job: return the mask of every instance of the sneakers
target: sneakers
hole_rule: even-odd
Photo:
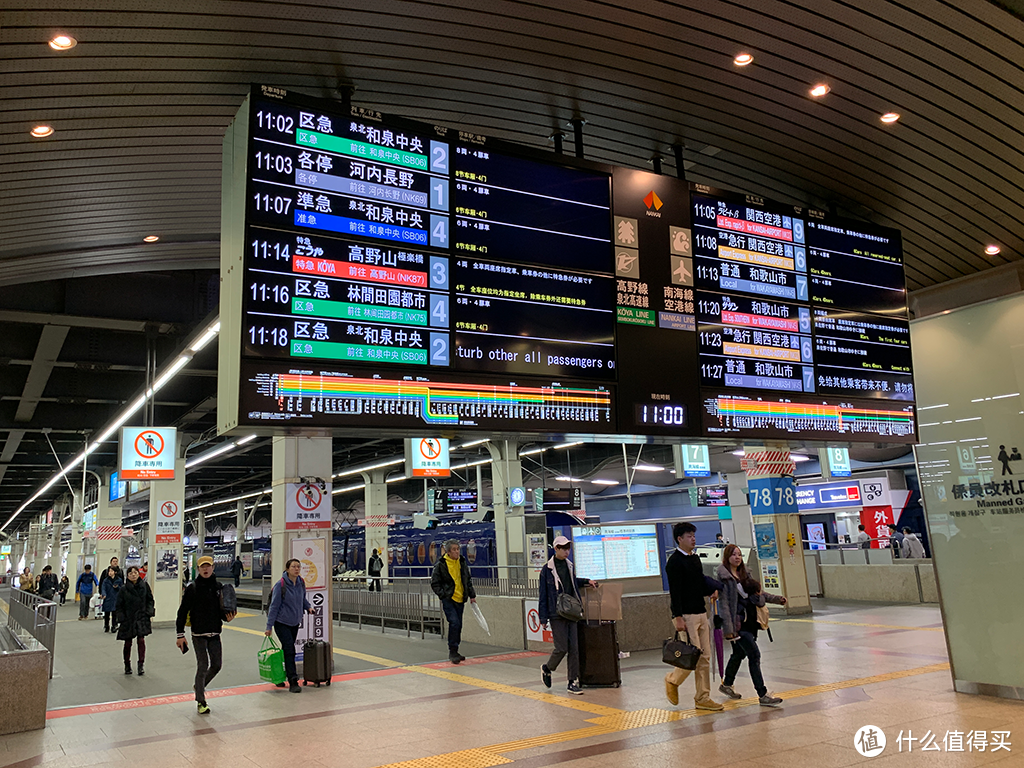
[[[583,691],[578,681],[574,680],[568,683],[567,690],[568,694],[578,695],[582,695]]]
[[[700,701],[695,701],[695,708],[700,710],[713,711],[721,711],[725,709],[723,705],[708,698]]]
[[[665,683],[665,688],[666,696],[670,704],[674,705],[678,705],[679,701],[678,690],[678,686],[669,682],[666,678]]]
[[[299,684],[297,680],[292,680],[289,686],[289,692],[294,693],[301,693],[302,689]]]
[[[545,687],[550,689],[552,686],[552,674],[550,670],[546,664],[541,666],[542,676],[542,680]]]
[[[730,685],[721,684],[719,688],[719,691],[726,696],[731,699],[737,700],[743,697]]]
[[[779,707],[783,701],[781,698],[775,697],[770,694],[767,694],[759,698],[759,705],[767,707]]]
[[[211,711],[210,707],[204,702],[198,702],[197,705],[197,710],[198,714],[209,714]]]

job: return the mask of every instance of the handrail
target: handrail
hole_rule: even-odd
[[[30,635],[50,653],[49,676],[52,679],[54,659],[56,619],[58,606],[56,602],[44,599],[35,594],[11,587],[7,626],[13,633],[21,631]]]

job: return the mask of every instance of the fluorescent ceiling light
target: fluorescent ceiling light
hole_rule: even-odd
[[[598,478],[588,481],[595,484],[613,486],[622,484],[620,481],[607,479]]]
[[[560,482],[581,482],[580,478],[573,477],[569,476],[559,476],[554,479]]]
[[[654,465],[646,464],[636,464],[633,469],[638,471],[653,472],[658,472],[665,471],[663,467]]]

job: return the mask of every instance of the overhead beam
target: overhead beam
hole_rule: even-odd
[[[0,322],[6,322],[36,325],[55,325],[86,328],[94,328],[110,330],[142,333],[148,330],[154,330],[161,334],[168,334],[177,327],[172,323],[158,323],[142,320],[125,320],[109,318],[43,313],[13,310],[0,310]]]

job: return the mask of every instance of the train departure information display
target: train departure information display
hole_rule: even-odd
[[[900,233],[644,171],[617,167],[507,144],[464,130],[422,123],[266,86],[255,86],[225,136],[222,238],[221,430],[239,427],[395,430],[473,429],[492,433],[634,435],[665,438],[707,436],[835,438],[911,442],[915,436],[913,379]]]
[[[898,232],[868,224],[847,222],[815,211],[779,204],[757,197],[692,185],[694,260],[703,420],[705,434],[757,434],[765,437],[795,435],[874,435],[893,440],[912,441],[915,434],[913,407],[881,405],[878,401],[914,401],[901,240]],[[735,397],[711,392],[735,392]]]

